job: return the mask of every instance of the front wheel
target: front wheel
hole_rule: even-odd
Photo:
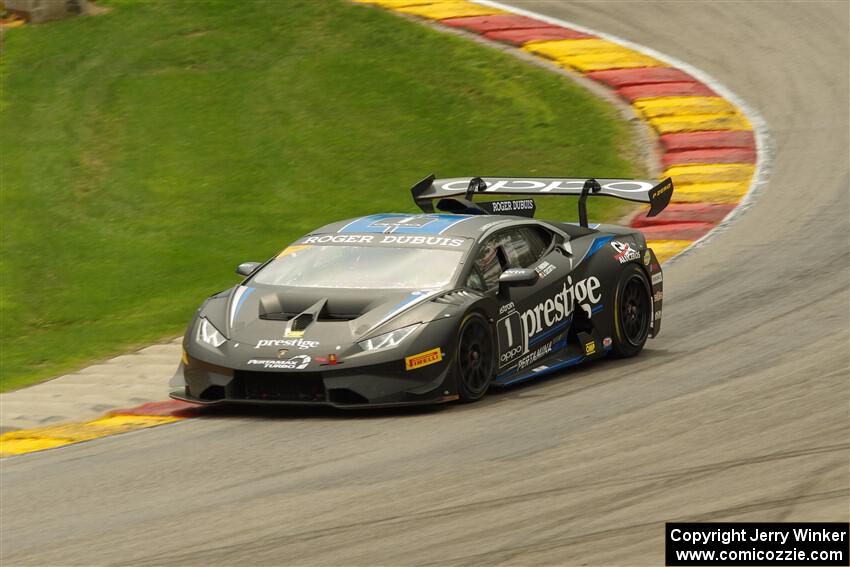
[[[455,365],[458,378],[458,389],[460,400],[464,402],[473,402],[483,397],[488,390],[495,371],[495,350],[493,342],[493,334],[488,321],[484,316],[476,313],[467,316],[462,323],[459,331],[457,352]]]
[[[617,357],[623,358],[635,356],[642,350],[649,334],[651,317],[652,303],[649,283],[645,274],[639,267],[633,264],[628,264],[621,274],[617,288],[614,315],[614,337],[612,353]]]

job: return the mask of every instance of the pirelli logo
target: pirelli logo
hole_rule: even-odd
[[[441,362],[443,358],[440,348],[436,348],[414,355],[405,358],[405,367],[406,371],[417,369],[422,367]]]

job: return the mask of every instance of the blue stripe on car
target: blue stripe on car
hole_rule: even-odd
[[[571,317],[570,317],[546,331],[543,332],[536,335],[529,340],[529,346],[533,345],[554,334],[563,329],[569,325],[571,321]]]
[[[613,240],[613,236],[607,236],[603,237],[599,237],[595,239],[585,257],[588,258],[594,254],[606,244],[612,240]]]
[[[553,371],[569,366],[575,365],[581,362],[586,358],[583,354],[582,355],[563,361],[536,372],[531,372],[530,374],[518,377],[513,380],[503,383],[506,386],[515,384],[540,376],[551,373]]]
[[[404,299],[394,306],[376,323],[365,332],[362,336],[366,336],[378,327],[417,302],[424,301],[437,293],[437,291],[431,290],[424,290],[412,292]]]
[[[494,378],[494,381],[497,382],[502,379],[512,375],[516,373],[518,368],[514,367],[503,373],[498,375]]]
[[[519,372],[516,366],[503,373],[498,375],[494,378],[494,382],[500,385],[506,385],[522,381],[540,374],[540,372],[532,373],[530,375],[521,377],[509,382],[501,382],[499,381]],[[553,344],[551,353],[549,355],[556,353],[566,347],[567,343],[567,339],[565,338]],[[530,368],[525,368],[526,372],[530,371]]]
[[[254,290],[254,288],[245,286],[237,289],[234,296],[231,300],[231,302],[235,299],[237,303],[231,306],[230,320],[229,321],[231,327],[233,326],[239,311],[242,305],[247,298]]]

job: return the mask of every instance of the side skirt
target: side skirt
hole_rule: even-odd
[[[600,358],[610,351],[611,347],[601,348],[597,354],[589,355],[582,354],[576,355],[576,349],[566,349],[562,352],[551,357],[545,363],[533,365],[521,371],[510,370],[496,377],[492,384],[498,387],[506,387],[533,379],[567,367],[574,366],[590,359]]]

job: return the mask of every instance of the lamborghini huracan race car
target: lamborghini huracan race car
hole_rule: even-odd
[[[639,353],[647,339],[660,333],[663,275],[657,259],[640,232],[631,228],[587,224],[586,197],[611,196],[650,204],[649,216],[657,215],[668,204],[674,188],[669,178],[658,184],[633,180],[530,178],[461,178],[437,180],[431,175],[410,190],[424,214],[377,214],[330,224],[307,234],[264,263],[246,262],[237,268],[244,281],[207,299],[195,315],[184,337],[182,361],[171,383],[171,397],[197,403],[246,403],[321,404],[347,408],[479,400],[491,386],[507,386],[603,356],[630,357]],[[578,195],[580,223],[535,220],[533,195]],[[521,195],[522,199],[473,201],[475,196]]]

